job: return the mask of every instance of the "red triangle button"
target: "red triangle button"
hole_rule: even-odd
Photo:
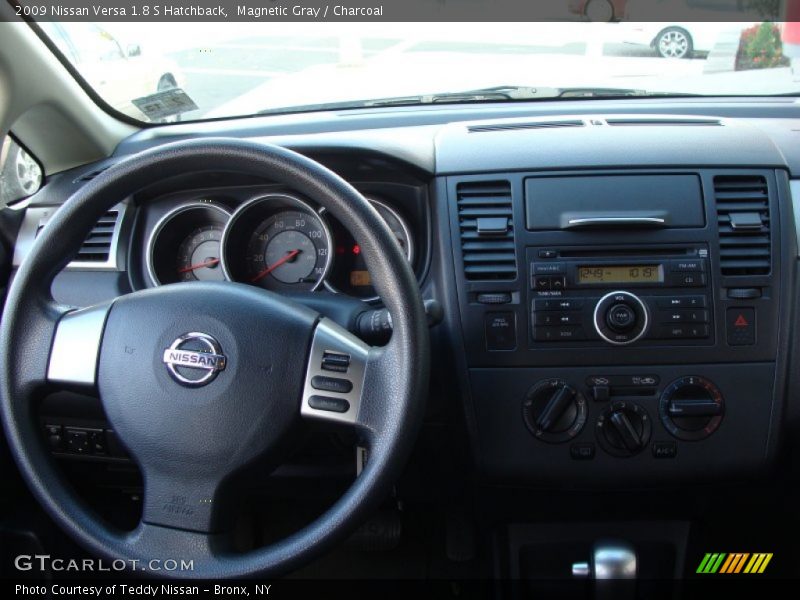
[[[748,327],[749,323],[742,313],[740,314],[735,321],[734,324],[735,327]]]

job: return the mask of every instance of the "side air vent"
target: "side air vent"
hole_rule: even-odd
[[[73,262],[85,263],[104,263],[109,261],[113,237],[119,216],[119,210],[110,210],[102,216],[87,237]]]
[[[765,178],[760,176],[716,176],[714,180],[714,192],[716,204],[720,245],[720,265],[722,275],[731,276],[766,275],[770,273],[771,266],[770,223],[768,188]]]
[[[468,132],[473,133],[501,131],[529,129],[540,129],[563,128],[582,127],[586,124],[581,120],[560,120],[558,121],[542,121],[538,122],[491,124],[468,126]]]
[[[517,275],[511,190],[509,181],[466,182],[457,186],[458,215],[465,277],[469,280],[514,280]]]
[[[698,118],[694,119],[676,118],[607,118],[606,123],[610,126],[722,126],[722,122],[717,119],[708,119]]]

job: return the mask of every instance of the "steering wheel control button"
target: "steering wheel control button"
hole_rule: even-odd
[[[530,389],[523,402],[523,419],[530,432],[537,438],[550,443],[566,442],[576,437],[582,429],[587,419],[587,403],[583,395],[560,379],[549,379],[538,383]]]
[[[516,349],[517,345],[516,326],[516,322],[515,313],[511,311],[495,312],[486,314],[484,319],[486,344],[487,351],[508,351]]]
[[[308,398],[308,405],[312,408],[318,410],[340,413],[345,413],[350,409],[350,405],[348,401],[342,398],[338,398],[318,395],[315,395]]]
[[[339,393],[349,393],[353,387],[352,382],[346,379],[323,376],[314,376],[311,381],[311,386],[318,390]]]
[[[163,352],[163,360],[171,376],[182,385],[189,387],[200,387],[209,383],[226,367],[227,361],[217,340],[208,334],[196,332],[190,332],[179,337]]]
[[[669,384],[662,393],[659,403],[659,415],[666,429],[675,437],[682,440],[693,441],[701,440],[709,436],[720,426],[724,412],[724,402],[722,394],[715,384],[705,378],[694,376],[687,376],[676,380]]]
[[[341,373],[347,373],[351,359],[349,355],[337,352],[325,351],[322,358],[321,367],[323,370]]]
[[[616,291],[607,294],[598,301],[595,307],[593,318],[595,329],[602,339],[612,344],[619,345],[624,345],[632,343],[641,338],[647,330],[649,323],[649,313],[645,303],[637,296],[627,291]]]
[[[89,434],[87,430],[82,429],[66,428],[66,450],[70,453],[81,455],[89,454],[90,449]]]
[[[726,316],[726,323],[727,343],[731,346],[741,346],[754,345],[756,342],[756,316],[754,308],[728,308]]]

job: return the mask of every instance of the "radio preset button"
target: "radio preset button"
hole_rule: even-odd
[[[581,320],[581,316],[580,313],[564,313],[552,311],[546,312],[536,313],[534,319],[535,325],[555,326],[566,325],[573,325],[580,324]]]
[[[685,310],[665,311],[659,313],[661,323],[706,323],[709,319],[709,313],[707,310],[699,309],[698,310],[684,309]]]
[[[582,309],[584,303],[584,299],[566,298],[549,298],[545,299],[534,299],[534,303],[533,305],[534,311],[573,311]]]
[[[534,341],[546,341],[550,342],[561,341],[570,341],[585,340],[585,335],[581,326],[547,326],[543,327],[534,327]]]
[[[676,296],[672,297],[657,297],[656,299],[657,307],[663,309],[690,308],[703,308],[706,306],[707,300],[705,296]]]

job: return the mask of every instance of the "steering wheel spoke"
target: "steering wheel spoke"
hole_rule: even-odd
[[[64,312],[53,325],[52,343],[48,361],[46,378],[48,383],[63,387],[92,389],[96,386],[98,363],[105,324],[112,303],[106,303],[87,308]]]
[[[357,337],[330,319],[322,317],[315,329],[307,363],[300,415],[308,419],[358,427],[361,404],[368,364],[376,351]]]

